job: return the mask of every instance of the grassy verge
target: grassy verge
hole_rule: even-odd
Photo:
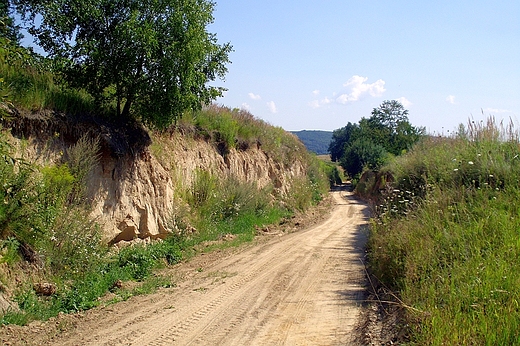
[[[5,203],[0,206],[0,215],[2,240],[0,244],[0,260],[9,270],[0,270],[1,289],[13,296],[19,309],[6,310],[0,317],[0,324],[24,324],[36,319],[45,320],[58,314],[85,310],[100,305],[102,297],[111,292],[112,297],[109,302],[124,300],[133,295],[148,293],[156,288],[173,285],[171,280],[154,275],[154,270],[190,257],[201,251],[209,251],[219,248],[239,245],[253,239],[259,227],[276,223],[292,214],[293,210],[311,205],[313,201],[312,181],[304,182],[297,189],[307,191],[296,204],[273,200],[270,188],[258,189],[255,184],[240,182],[232,178],[221,180],[205,171],[199,171],[193,185],[178,198],[183,197],[186,209],[173,217],[179,232],[163,241],[157,241],[147,245],[137,244],[114,251],[100,242],[100,229],[89,219],[87,206],[81,203],[82,193],[82,180],[96,161],[96,141],[81,140],[63,156],[67,158],[76,157],[61,164],[42,167],[13,158],[14,152],[3,138],[3,159],[0,164],[0,175],[2,185],[6,188],[2,196]],[[50,284],[53,292],[49,295],[41,293],[36,287],[42,283]],[[121,282],[135,281],[130,290]],[[33,269],[26,270],[28,263]]]
[[[17,107],[32,111],[55,110],[67,113],[76,114],[92,112],[99,109],[95,106],[92,98],[86,92],[70,89],[55,80],[52,70],[51,62],[25,48],[10,44],[5,38],[0,38],[0,96],[4,97]]]
[[[0,208],[0,294],[13,298],[17,305],[0,313],[0,324],[24,324],[36,319],[45,320],[60,313],[85,310],[99,305],[103,296],[111,292],[110,301],[124,300],[133,295],[146,293],[158,287],[172,285],[171,280],[154,275],[154,269],[191,257],[202,248],[206,251],[225,246],[236,246],[253,238],[257,228],[277,223],[298,210],[303,211],[319,201],[328,186],[322,163],[310,156],[296,137],[255,118],[249,112],[210,105],[202,111],[186,115],[170,131],[180,131],[192,140],[204,139],[212,143],[224,158],[233,149],[244,151],[252,147],[260,148],[281,167],[290,167],[297,161],[303,165],[308,174],[294,180],[287,194],[276,194],[272,188],[259,189],[255,184],[241,182],[231,177],[218,178],[205,171],[198,172],[192,186],[179,188],[174,197],[178,207],[171,220],[172,227],[176,232],[167,240],[126,247],[116,251],[101,243],[101,230],[89,217],[89,206],[84,194],[86,178],[99,159],[100,145],[98,138],[84,137],[60,155],[58,162],[42,166],[17,157],[16,151],[8,143],[7,129],[0,129]],[[69,89],[56,79],[48,62],[22,48],[0,44],[0,121],[19,116],[17,110],[24,112],[53,111],[61,112],[72,118],[86,114],[102,116],[111,110],[101,110],[85,92]],[[154,142],[150,150],[159,155],[167,155],[168,150]],[[130,289],[121,282],[134,282]],[[49,137],[61,135],[53,132]]]
[[[406,311],[412,345],[520,345],[520,280],[517,274],[520,269],[519,214],[520,146],[517,134],[511,127],[505,128],[494,123],[492,119],[486,124],[470,124],[468,128],[461,128],[456,137],[428,139],[405,156],[396,159],[387,168],[395,178],[394,185],[378,208],[379,217],[374,221],[370,241],[370,265],[373,272],[386,286],[398,292],[405,305],[414,308]]]

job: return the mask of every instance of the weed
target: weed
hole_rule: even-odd
[[[201,112],[189,114],[179,121],[177,128],[191,138],[204,138],[213,143],[224,157],[234,150],[262,149],[280,167],[291,167],[295,164],[306,166],[309,172],[308,176],[295,179],[292,190],[296,197],[285,196],[290,203],[278,200],[272,186],[261,189],[254,183],[240,181],[231,176],[220,179],[208,171],[197,170],[190,186],[182,182],[182,173],[177,171],[180,180],[175,187],[176,204],[171,223],[178,232],[163,241],[154,242],[146,246],[136,245],[113,252],[101,243],[99,227],[89,218],[89,203],[85,197],[87,178],[99,160],[99,139],[88,133],[64,152],[61,161],[53,165],[41,166],[16,158],[3,133],[0,134],[0,260],[10,265],[24,259],[37,264],[37,274],[57,287],[56,293],[50,297],[38,296],[29,282],[18,288],[16,297],[20,310],[6,312],[0,316],[1,323],[25,324],[35,319],[47,319],[60,313],[85,310],[101,304],[99,298],[111,290],[117,294],[118,299],[126,299],[131,295],[148,293],[155,288],[171,286],[171,280],[153,276],[153,270],[167,264],[173,264],[196,253],[198,243],[212,242],[218,247],[236,246],[253,238],[258,227],[277,222],[297,209],[303,210],[320,199],[327,186],[326,180],[318,163],[310,157],[297,138],[254,117],[246,111],[210,105]],[[71,89],[61,83],[50,71],[49,62],[24,50],[13,52],[11,48],[0,47],[0,116],[4,118],[16,113],[10,112],[15,106],[29,112],[47,110],[62,112],[72,117],[85,114],[97,114],[101,116],[113,112],[113,108],[100,109],[84,91]],[[131,289],[119,289],[117,283],[130,280],[139,282]],[[155,145],[153,151],[166,161],[168,152]]]
[[[408,313],[408,321],[412,327],[412,341],[416,344],[518,344],[520,340],[518,332],[520,289],[520,282],[516,279],[520,264],[518,234],[520,223],[518,216],[520,190],[517,183],[520,178],[519,146],[518,137],[511,127],[501,127],[491,119],[485,124],[471,124],[452,138],[433,138],[417,146],[407,154],[394,160],[387,168],[396,177],[391,193],[387,194],[387,204],[382,206],[378,219],[373,222],[369,244],[370,267],[377,277],[389,287],[399,292],[403,303],[425,313],[419,314]]]

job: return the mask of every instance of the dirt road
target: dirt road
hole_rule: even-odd
[[[366,237],[367,208],[344,191],[335,191],[333,195],[333,209],[330,215],[324,222],[305,230],[281,236],[275,236],[270,240],[200,267],[185,272],[175,288],[163,289],[153,295],[138,297],[86,313],[70,330],[53,337],[51,343],[58,345],[341,345],[358,344],[354,328],[358,321],[365,292],[365,279],[362,259],[364,254],[363,249]]]

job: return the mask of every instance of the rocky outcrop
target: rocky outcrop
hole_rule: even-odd
[[[32,113],[16,117],[8,122],[2,119],[2,127],[11,129],[12,139],[26,159],[43,165],[63,162],[65,152],[85,134],[100,138],[101,157],[97,166],[93,168],[89,176],[87,197],[92,204],[92,216],[102,226],[105,239],[112,243],[137,239],[153,239],[162,238],[173,231],[170,222],[176,201],[175,189],[189,189],[198,170],[208,171],[219,178],[224,179],[230,176],[242,182],[255,182],[258,188],[273,186],[276,192],[283,195],[287,193],[294,178],[305,176],[305,165],[298,160],[282,163],[274,159],[264,152],[259,144],[238,150],[233,148],[223,152],[215,144],[192,135],[185,136],[175,131],[152,138],[148,132],[136,122],[119,120],[118,122],[88,117],[70,119],[63,115]]]
[[[133,159],[112,157],[104,157],[89,180],[89,192],[93,205],[92,215],[103,227],[106,237],[115,242],[132,240],[136,238],[162,238],[172,231],[169,226],[175,201],[175,187],[181,185],[185,188],[189,188],[198,170],[206,170],[221,178],[232,176],[240,181],[255,182],[259,188],[271,185],[283,194],[287,192],[293,178],[305,175],[305,168],[301,162],[293,162],[288,169],[275,161],[259,148],[251,148],[245,151],[231,150],[224,156],[220,155],[217,149],[210,143],[184,138],[178,133],[168,138],[167,153],[158,158],[153,155],[151,150],[147,149]]]

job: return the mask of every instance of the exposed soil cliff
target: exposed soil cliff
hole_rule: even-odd
[[[81,136],[88,133],[92,136],[99,136],[101,143],[99,164],[93,168],[88,178],[88,197],[92,204],[92,215],[102,226],[105,238],[112,242],[124,240],[161,238],[172,231],[171,216],[176,201],[175,194],[177,188],[189,188],[198,170],[208,171],[220,178],[231,176],[240,181],[255,182],[259,188],[272,185],[277,194],[286,194],[294,177],[302,177],[307,173],[303,162],[296,160],[284,164],[271,157],[258,145],[242,150],[231,148],[224,154],[211,142],[174,132],[151,139],[147,131],[135,123],[114,124],[91,118],[75,120],[38,115],[21,117],[5,126],[12,128],[13,139],[27,159],[45,164],[63,162],[63,152],[76,143]]]

